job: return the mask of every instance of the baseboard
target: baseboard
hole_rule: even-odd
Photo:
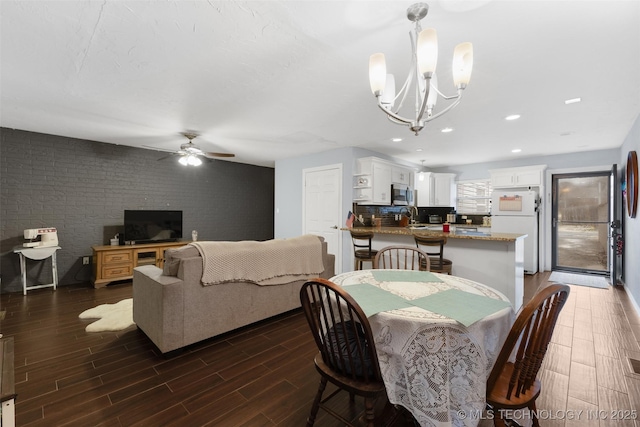
[[[633,295],[629,292],[627,287],[624,281],[621,279],[620,281],[622,285],[624,290],[632,304],[638,317],[640,317],[640,306],[636,300],[635,300]]]

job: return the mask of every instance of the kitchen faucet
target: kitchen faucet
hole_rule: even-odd
[[[416,221],[415,217],[419,217],[419,213],[417,207],[415,206],[403,206],[401,210],[400,209],[400,214],[401,214],[406,211],[410,218],[410,224],[414,224]]]
[[[410,220],[411,224],[414,224],[416,222],[416,218],[419,218],[419,213],[417,207],[412,205],[408,207],[410,215]],[[414,213],[415,214],[415,218],[414,215]]]

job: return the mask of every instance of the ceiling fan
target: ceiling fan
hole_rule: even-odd
[[[225,158],[235,157],[235,154],[231,153],[213,152],[205,152],[193,143],[193,139],[197,138],[199,134],[195,132],[188,131],[180,133],[189,140],[188,142],[181,144],[179,150],[172,153],[172,155],[179,155],[180,157],[179,162],[186,166],[198,166],[202,163],[201,156],[209,159],[218,157]],[[166,156],[157,160],[161,160],[167,158]]]

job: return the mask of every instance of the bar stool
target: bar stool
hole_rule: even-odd
[[[416,246],[424,251],[429,256],[430,262],[430,267],[429,271],[451,275],[452,267],[452,261],[443,257],[443,250],[447,240],[446,237],[430,237],[414,235]],[[435,249],[437,246],[438,250]]]
[[[354,266],[354,270],[361,270],[363,263],[367,261],[371,262],[373,267],[374,259],[378,251],[372,249],[372,240],[374,236],[374,232],[364,231],[358,231],[350,230],[354,248],[354,255],[355,259]]]

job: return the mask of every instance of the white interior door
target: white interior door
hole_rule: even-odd
[[[338,164],[303,170],[303,234],[314,234],[324,237],[328,245],[328,252],[335,255],[335,268],[336,274],[342,272],[342,233],[340,229],[342,218],[342,165]]]

